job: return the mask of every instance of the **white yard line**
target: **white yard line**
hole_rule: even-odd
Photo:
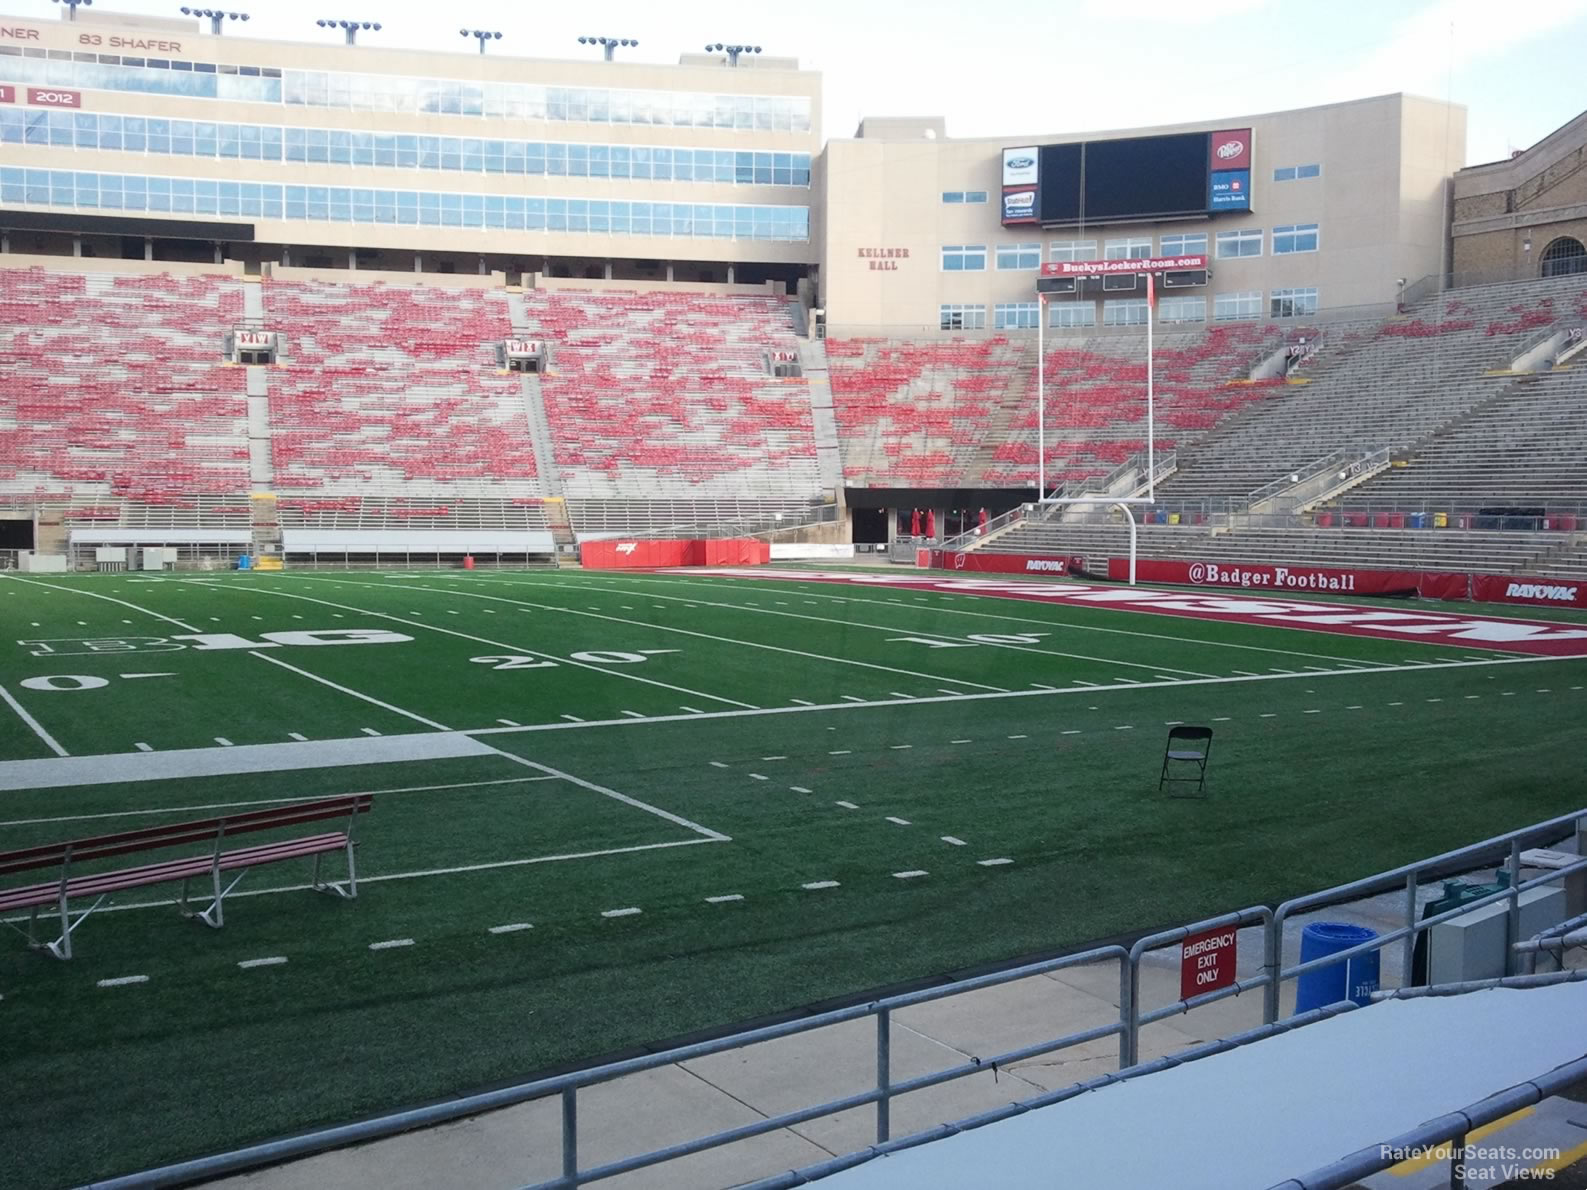
[[[408,711],[305,670],[260,651],[248,650],[250,655],[290,671],[349,696],[356,698],[392,713],[420,723],[433,729],[443,731],[453,730],[444,725],[421,715]]]
[[[714,720],[908,706],[1036,698],[1058,698],[1073,695],[1129,694],[1154,689],[1247,684],[1301,679],[1314,681],[1368,674],[1388,674],[1583,660],[1578,657],[1525,655],[1487,661],[1448,661],[1419,666],[1388,665],[1367,669],[1334,670],[1326,673],[1276,674],[1179,679],[1171,682],[1152,681],[1112,687],[1073,686],[1055,690],[1037,689],[974,693],[952,696],[924,696],[907,700],[891,699],[865,700],[852,696],[842,696],[843,702],[708,712],[703,715],[661,715],[642,720],[618,718],[573,724],[547,723],[515,728],[494,727],[466,730],[463,734],[476,737],[500,734]]]
[[[939,681],[958,679],[881,664],[769,644],[765,642],[727,637],[670,625],[666,625],[561,606],[466,591],[447,591],[442,593],[470,598],[491,600],[548,611],[607,621],[645,629],[697,638],[737,647],[760,649],[835,664],[854,666],[899,675]],[[1001,690],[1005,687],[965,680],[961,684],[985,690]],[[435,589],[413,587],[405,589],[431,591]],[[606,588],[584,587],[588,589],[612,592]],[[497,584],[523,585],[502,580]],[[676,597],[660,596],[671,600]],[[717,607],[728,605],[710,604]]]
[[[1359,663],[1353,659],[1288,649],[1231,642],[1179,637],[1168,634],[1081,624],[1064,621],[945,606],[939,602],[930,605],[933,612],[1044,626],[1069,630],[1136,637],[1170,642],[1176,646],[1193,645],[1271,653],[1354,664]],[[845,597],[827,595],[823,592],[805,590],[801,587],[799,594],[806,596],[808,602],[814,599],[824,599],[833,602],[884,605],[886,601],[855,596]],[[669,583],[694,586],[704,583],[721,583],[721,579],[664,578],[658,575],[636,574],[628,577],[652,583]],[[753,580],[733,578],[732,585],[750,588]],[[778,589],[761,586],[755,589],[764,591]],[[652,598],[665,598],[650,591]],[[871,588],[856,587],[849,590],[867,590]]]
[[[370,616],[499,648],[556,662],[561,664],[665,689],[695,697],[748,709],[755,709],[753,704],[682,687],[603,666],[545,653],[514,644],[510,644],[430,624],[416,623],[396,615],[275,589],[261,587],[248,589],[275,596],[303,601]],[[296,582],[328,582],[309,578],[296,578]],[[383,584],[355,584],[360,586],[382,588]],[[445,594],[445,592],[419,588],[433,594]]]
[[[936,638],[949,642],[962,643],[954,636],[938,631],[903,627],[898,624],[875,624],[852,620],[837,620],[827,617],[761,608],[752,608],[740,603],[721,603],[703,599],[654,594],[653,597],[682,602],[692,606],[700,605],[755,614],[811,621],[839,627],[856,628],[894,633],[904,632],[918,636]],[[996,648],[1042,656],[1057,657],[1155,671],[1164,669],[1200,677],[1213,676],[1205,672],[1165,666],[1155,663],[1133,662],[1005,642],[979,641],[983,647]],[[518,585],[516,580],[495,580],[494,585]],[[576,583],[588,590],[610,590]],[[939,676],[936,680],[955,680]],[[881,603],[874,600],[857,602]]]
[[[70,755],[59,743],[4,687],[0,685],[0,696],[45,745],[51,749],[57,756],[64,757]]]

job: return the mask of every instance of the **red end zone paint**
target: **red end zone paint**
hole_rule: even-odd
[[[714,572],[729,577],[827,582],[854,585],[989,596],[1028,601],[1102,607],[1125,611],[1410,641],[1545,656],[1587,656],[1587,627],[1498,617],[1357,607],[1284,598],[1089,585],[1077,583],[1016,582],[946,576],[936,578],[918,574],[901,575],[750,569],[725,569]],[[699,571],[683,570],[675,573],[699,575]]]

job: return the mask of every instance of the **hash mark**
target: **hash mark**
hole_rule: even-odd
[[[517,923],[511,923],[489,928],[488,932],[493,935],[503,934],[528,930],[533,928],[532,923],[522,922]]]
[[[307,742],[307,737],[297,732],[289,732],[288,734],[291,739],[301,742]]]
[[[122,977],[98,980],[97,987],[104,988],[144,983],[150,978],[146,975],[134,975]]]
[[[913,824],[908,820],[893,816],[887,816],[886,821],[902,826],[908,826]]]
[[[965,841],[953,836],[941,836],[941,841],[954,846],[966,846]]]
[[[1028,735],[1022,734],[1007,735],[1008,740],[1029,739]]]
[[[979,866],[995,866],[1011,864],[1012,860],[1006,857],[995,858],[977,861]]]
[[[828,880],[829,881],[818,881],[802,884],[801,888],[807,890],[817,890],[836,887],[839,887],[840,882]]]
[[[949,741],[953,745],[973,743],[973,740],[969,739],[957,739]]]
[[[565,713],[559,717],[570,722],[581,723],[585,721],[582,718],[569,714]]]
[[[745,899],[742,894],[727,894],[725,895],[713,896],[704,898],[705,902],[711,904],[718,904],[741,901]]]
[[[762,774],[752,772],[747,775],[754,780],[765,781],[769,779],[768,777]]]
[[[791,786],[790,790],[797,793],[808,794],[812,793],[813,791],[805,787],[797,786]]]
[[[851,754],[851,750],[836,750],[828,752],[829,755],[846,755]]]
[[[630,718],[642,719],[646,717],[644,714],[629,710],[625,710],[619,713]]]
[[[849,810],[856,810],[860,807],[856,804],[845,800],[840,800],[833,803],[836,805]]]
[[[153,750],[151,746],[146,743],[139,742],[134,745],[139,752],[152,752]]]
[[[642,910],[638,907],[626,907],[602,912],[601,916],[604,918],[612,918],[636,915],[641,914]]]
[[[894,745],[889,746],[890,750],[907,750],[912,748],[912,745],[906,744]]]
[[[365,727],[360,729],[363,734],[373,737],[377,737],[381,735],[381,733],[373,728]]]
[[[414,945],[414,940],[410,938],[396,939],[383,941],[369,944],[368,949],[373,951],[406,947]]]
[[[213,737],[215,742],[220,745],[228,747],[233,746],[232,741],[223,737]]]
[[[239,968],[244,970],[262,967],[287,964],[288,959],[283,956],[271,956],[261,958],[241,961],[237,964]]]
[[[502,718],[498,718],[497,723],[505,726],[514,727],[522,726],[520,724],[509,719]]]
[[[926,870],[906,870],[908,871],[895,872],[892,874],[894,878],[901,879],[910,879],[922,877],[929,875]]]

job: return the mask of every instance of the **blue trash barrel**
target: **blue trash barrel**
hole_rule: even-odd
[[[237,559],[237,570],[250,570],[252,561],[250,555],[240,555]]]
[[[1295,1010],[1298,1014],[1348,999],[1365,1005],[1379,985],[1380,952],[1375,950],[1299,975]],[[1377,931],[1347,923],[1315,922],[1303,927],[1300,959],[1303,964],[1350,948],[1378,937]]]
[[[1426,522],[1427,518],[1425,513],[1411,513],[1407,518],[1407,527],[1415,529],[1420,529],[1426,527]]]

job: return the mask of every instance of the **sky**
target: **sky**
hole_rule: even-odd
[[[1587,0],[1238,0],[1074,0],[982,10],[975,0],[691,0],[664,6],[651,0],[607,0],[596,9],[549,3],[459,6],[449,17],[415,0],[237,0],[248,35],[306,41],[341,37],[314,25],[319,16],[379,21],[384,28],[360,36],[393,48],[468,49],[459,26],[501,30],[489,52],[534,57],[598,57],[601,51],[577,44],[580,34],[637,38],[640,46],[617,51],[625,59],[667,63],[710,42],[748,42],[824,73],[824,137],[852,137],[861,115],[941,115],[951,136],[1021,137],[1248,115],[1403,90],[1468,106],[1467,164],[1500,159],[1539,140],[1586,108]],[[180,0],[98,0],[97,8],[179,17]],[[49,0],[0,0],[0,12],[43,20],[58,20],[62,6]]]

